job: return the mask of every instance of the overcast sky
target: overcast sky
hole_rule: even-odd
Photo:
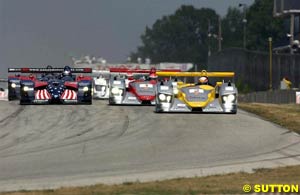
[[[74,55],[78,56],[88,54],[106,58],[108,62],[120,62],[125,61],[129,53],[135,50],[137,46],[141,44],[140,36],[144,31],[146,25],[151,26],[158,19],[165,15],[173,14],[177,8],[184,4],[189,5],[193,5],[197,8],[206,7],[212,8],[216,10],[218,14],[224,16],[229,6],[236,6],[240,3],[252,4],[255,0],[0,0],[0,71],[6,71],[8,66],[38,66],[48,64],[55,66],[61,66],[71,63],[69,56]]]

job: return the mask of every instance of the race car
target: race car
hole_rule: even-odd
[[[135,70],[112,68],[110,70],[111,73],[117,73],[121,75],[117,76],[112,76],[110,81],[109,104],[114,105],[114,104],[133,105],[155,105],[155,99],[157,79],[156,70],[154,69],[147,70],[139,69]]]
[[[16,75],[9,75],[8,78],[8,99],[9,101],[13,100],[17,100],[20,99],[20,82],[21,76],[18,74],[14,74]]]
[[[93,97],[97,99],[108,99],[109,97],[109,88],[110,90],[109,81],[109,75],[100,74],[96,77],[93,77]]]
[[[19,100],[20,98],[20,80],[24,79],[28,79],[33,80],[38,79],[40,78],[36,78],[32,73],[30,73],[26,75],[20,75],[20,71],[16,69],[9,69],[9,72],[14,72],[17,74],[13,75],[9,75],[8,78],[7,83],[8,81],[8,100],[10,101],[15,100]],[[48,69],[53,67],[49,65],[46,68]]]
[[[177,82],[177,85],[174,85],[173,82],[164,82],[158,83],[157,87],[156,96],[156,103],[155,112],[183,112],[224,113],[228,113],[237,114],[237,98],[238,92],[235,84],[229,81],[227,82],[216,82],[216,85],[214,86],[209,82],[209,78],[214,77],[234,77],[234,72],[207,72],[204,70],[200,72],[181,72],[157,73],[158,76],[188,77],[199,77],[199,83],[189,83]]]
[[[8,80],[6,79],[4,79],[0,78],[0,100],[8,100],[8,89],[7,84]]]
[[[9,68],[9,72],[31,73],[29,76],[22,76],[19,83],[20,87],[20,104],[92,104],[92,81],[91,77],[87,76],[79,75],[73,75],[73,73],[91,73],[93,69],[87,68],[70,68],[68,65],[63,68]],[[43,74],[41,78],[35,78],[37,77],[31,74],[38,73]],[[60,74],[54,74],[56,73],[62,73]]]

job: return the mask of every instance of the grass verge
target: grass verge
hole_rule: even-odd
[[[182,178],[162,181],[142,183],[137,182],[131,183],[126,183],[119,185],[96,185],[85,187],[63,188],[55,190],[33,191],[26,191],[3,193],[0,195],[75,195],[185,195],[208,194],[230,194],[243,193],[242,189],[243,185],[248,184],[252,186],[255,184],[300,184],[300,166],[293,166],[289,167],[285,167],[274,169],[260,169],[253,173],[236,173],[223,175],[219,175],[196,178]]]
[[[290,130],[292,130],[300,134],[300,105],[294,104],[273,104],[251,103],[239,103],[239,108],[241,108],[249,112],[251,112],[260,116],[265,119],[275,123],[284,127]]]
[[[24,191],[4,193],[0,193],[0,195],[181,195],[216,194],[239,194],[243,193],[242,189],[243,185],[248,184],[252,185],[257,184],[300,184],[300,164],[299,166],[295,166],[272,169],[260,169],[255,171],[255,173],[236,173],[223,175],[207,176],[208,177],[183,178],[161,181],[141,183],[139,182],[129,182],[118,185],[102,185],[102,184],[84,187],[61,188],[56,190],[32,191]],[[253,103],[249,104],[242,103],[238,106],[247,111],[252,112],[268,120],[294,131],[300,133],[300,105],[286,105],[264,104]]]

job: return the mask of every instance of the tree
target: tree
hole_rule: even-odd
[[[187,6],[183,5],[172,15],[163,17],[155,22],[151,28],[147,27],[141,37],[143,45],[137,48],[137,52],[131,54],[131,58],[135,59],[138,57],[147,58],[151,58],[151,61],[155,63],[160,62],[191,62],[197,64],[205,65],[207,60],[208,28],[208,18],[213,23],[217,23],[218,16],[214,10],[207,8],[196,9],[192,6]]]
[[[162,17],[155,22],[152,27],[146,27],[145,32],[141,35],[142,45],[138,47],[136,52],[131,53],[131,59],[137,59],[137,57],[146,58],[150,58],[152,62],[156,63],[161,62],[190,62],[196,64],[200,64],[206,67],[208,52],[208,45],[210,45],[211,51],[217,51],[217,41],[213,35],[210,39],[207,33],[218,34],[218,16],[214,10],[207,8],[196,9],[192,6],[183,5],[172,15]],[[223,48],[234,47],[242,47],[244,34],[243,29],[243,22],[245,11],[247,20],[246,27],[246,44],[248,49],[255,50],[266,50],[268,47],[268,37],[272,37],[275,43],[284,37],[283,19],[279,18],[273,18],[272,9],[273,11],[273,0],[255,0],[254,4],[245,10],[241,11],[240,9],[230,7],[226,15],[222,20],[222,28]],[[209,29],[209,22],[212,28]]]
[[[233,7],[229,7],[226,16],[223,18],[222,23],[222,35],[223,39],[222,44],[223,44],[223,48],[236,47],[243,47],[243,21],[244,13],[237,8]]]
[[[247,48],[253,50],[264,50],[264,51],[268,49],[268,37],[272,37],[274,43],[278,42],[284,37],[284,33],[283,18],[273,18],[273,0],[255,0],[254,5],[250,6],[247,12],[247,21],[248,19],[247,28]]]

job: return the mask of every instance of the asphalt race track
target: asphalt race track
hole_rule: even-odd
[[[13,102],[2,101],[0,105],[0,191],[27,189],[33,189],[56,188],[62,186],[68,186],[85,185],[99,183],[121,183],[127,181],[145,181],[179,177],[198,176],[236,171],[250,171],[254,168],[265,167],[274,167],[287,165],[300,164],[300,139],[298,135],[246,112],[239,110],[237,115],[209,114],[156,114],[151,106],[134,107],[122,106],[109,106],[106,101],[94,101],[92,105],[70,105],[20,106],[17,101]]]

